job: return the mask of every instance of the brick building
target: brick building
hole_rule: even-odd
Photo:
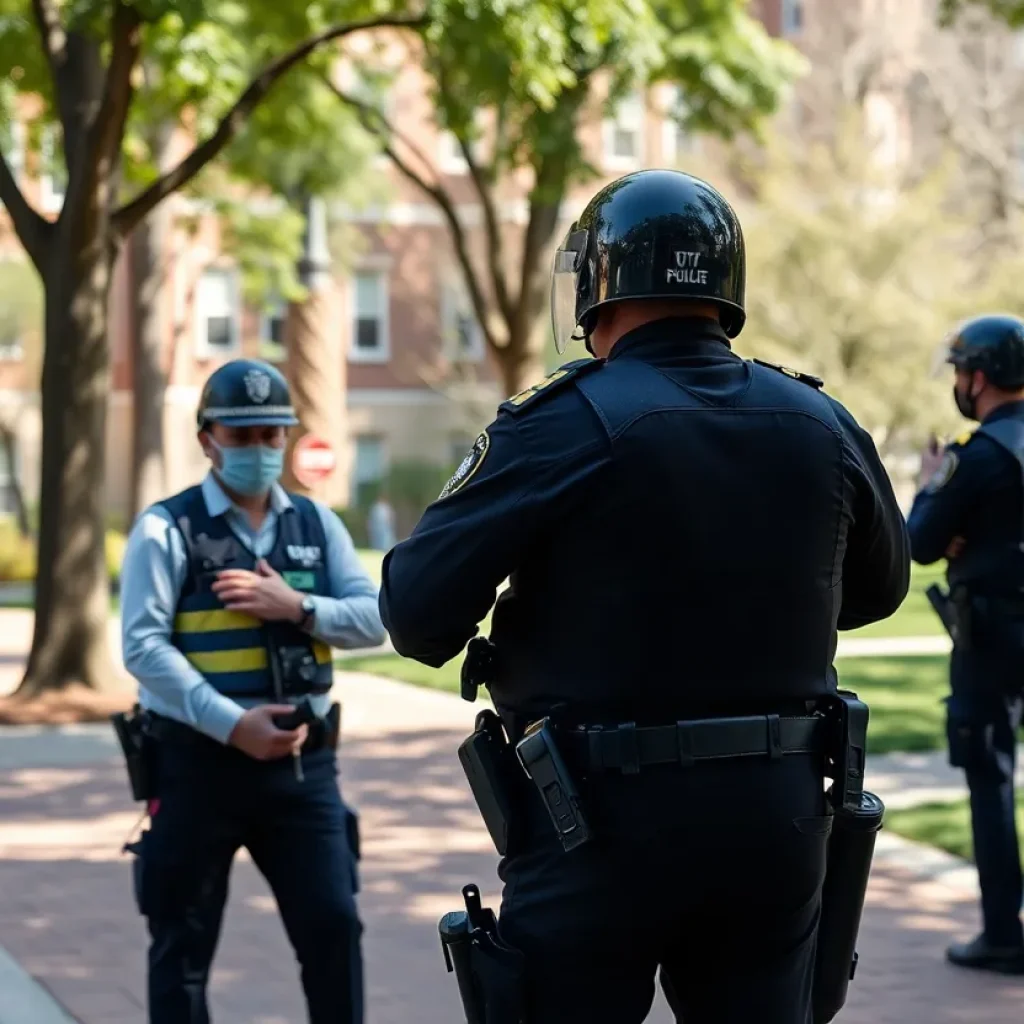
[[[371,170],[379,176],[387,199],[360,209],[332,208],[333,236],[354,240],[339,260],[330,299],[332,342],[344,356],[338,401],[344,404],[345,437],[338,439],[340,466],[332,498],[341,506],[357,500],[362,487],[382,478],[393,463],[410,460],[447,466],[460,458],[500,397],[500,389],[469,302],[440,211],[380,157]],[[174,490],[196,480],[205,466],[194,440],[194,414],[202,381],[220,362],[241,354],[283,360],[284,305],[261,311],[248,308],[242,298],[238,270],[223,253],[217,217],[178,195],[168,200],[172,217],[163,307],[165,311],[164,366],[168,381],[164,407],[168,488]],[[609,118],[597,111],[584,123],[581,140],[591,161],[606,181],[643,166],[681,166],[698,159],[702,140],[686,137],[669,114],[680,98],[672,87],[661,85],[627,98]],[[480,211],[465,163],[451,137],[438,129],[427,97],[423,72],[395,52],[396,75],[384,103],[393,124],[433,160],[433,172],[454,197],[471,241],[477,237]],[[107,502],[112,513],[123,516],[129,508],[132,416],[132,261],[125,255],[119,263],[111,296],[112,392],[108,425]],[[0,316],[0,419],[13,427],[18,437],[18,469],[30,503],[36,494],[40,431],[37,394],[38,338],[14,336]],[[49,161],[46,145],[36,166],[24,158],[24,129],[16,125],[2,143],[24,190],[37,209],[55,214],[63,198],[59,163]],[[797,45],[837,0],[754,0],[751,7],[773,34],[791,38]],[[525,182],[511,181],[502,184],[498,213],[511,232],[526,222]],[[451,389],[439,387],[437,368],[457,364],[470,381],[471,401],[453,400]],[[18,241],[0,219],[0,259],[21,259]],[[600,183],[595,181],[567,201],[563,214],[568,221]],[[0,486],[13,470],[0,459]]]

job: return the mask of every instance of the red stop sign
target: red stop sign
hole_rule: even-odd
[[[337,466],[337,459],[334,451],[328,441],[311,434],[306,434],[294,446],[292,454],[292,470],[296,480],[304,486],[311,487],[331,476]]]

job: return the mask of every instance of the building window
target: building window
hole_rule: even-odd
[[[58,129],[54,126],[47,126],[41,134],[40,151],[40,201],[44,212],[59,213],[63,205],[67,186],[67,169],[64,161],[63,148],[58,135]]]
[[[286,342],[287,302],[276,296],[265,306],[260,316],[260,358],[273,362],[282,362],[287,356]]]
[[[454,362],[479,361],[484,357],[485,347],[483,332],[474,310],[465,284],[461,277],[453,274],[452,279],[445,283],[442,292],[442,331],[443,351],[446,358]]]
[[[689,109],[679,87],[671,85],[667,91],[664,118],[662,125],[662,150],[664,163],[670,167],[675,167],[688,156],[692,155],[698,150],[697,138],[684,127]]]
[[[791,35],[799,33],[804,25],[804,0],[782,0],[781,17],[781,30],[783,35]]]
[[[604,162],[609,169],[633,169],[643,162],[645,110],[644,99],[642,92],[636,91],[621,99],[615,106],[612,115],[605,120],[602,127],[603,136]]]
[[[358,507],[368,505],[373,499],[386,474],[386,452],[383,438],[376,435],[362,435],[355,438],[355,455],[353,468],[352,495]]]
[[[207,267],[197,281],[195,298],[196,320],[196,349],[200,359],[233,354],[239,348],[240,336],[239,326],[240,316],[238,284],[236,272],[231,268]]]
[[[388,323],[388,285],[387,276],[383,271],[365,270],[356,272],[352,278],[352,307],[353,311],[352,342],[349,353],[350,360],[357,362],[383,362],[387,360],[389,352]]]

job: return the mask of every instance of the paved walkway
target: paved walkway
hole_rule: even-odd
[[[11,1002],[10,993],[17,990],[10,959],[0,958],[0,1024],[69,1024],[136,1024],[143,1019],[145,932],[132,908],[128,865],[118,851],[138,821],[111,738],[104,727],[81,726],[50,730],[0,729],[0,946],[67,1011]],[[436,938],[437,917],[456,906],[460,885],[476,879],[492,903],[498,898],[495,862],[453,752],[473,719],[474,708],[454,697],[357,674],[339,674],[339,696],[344,702],[343,788],[360,810],[365,841],[361,903],[365,920],[369,1019],[373,1024],[451,1024],[460,1019],[454,985],[444,972]],[[947,1024],[976,1019],[991,1024],[1020,1024],[1024,980],[977,977],[945,966],[941,951],[951,935],[970,935],[977,922],[974,874],[957,861],[883,834],[860,944],[863,960],[840,1024]],[[240,858],[233,875],[231,901],[211,988],[217,1024],[291,1024],[304,1019],[293,960],[267,889],[250,862]],[[900,785],[899,764],[879,759],[871,764],[872,783],[885,792]],[[925,761],[902,766],[930,781],[939,768]],[[648,1021],[667,1024],[670,1017],[660,1002]]]

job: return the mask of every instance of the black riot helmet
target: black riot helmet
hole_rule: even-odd
[[[1014,391],[1024,387],[1024,321],[1011,315],[989,314],[967,320],[951,333],[944,343],[945,361],[966,372],[982,371],[990,383],[997,388],[1008,391]]]
[[[239,359],[225,363],[206,380],[197,413],[198,428],[202,431],[210,422],[220,422],[230,426],[249,426],[268,425],[292,426],[298,423],[291,401],[289,387],[285,378],[275,367],[262,361]]]
[[[597,311],[609,303],[629,299],[675,299],[714,303],[719,307],[722,325],[729,338],[737,336],[744,325],[745,251],[741,227],[734,210],[719,192],[701,179],[675,170],[645,170],[625,176],[605,187],[593,198],[569,232],[555,256],[552,289],[552,322],[557,350],[563,352],[570,338],[588,337],[596,325]]]

